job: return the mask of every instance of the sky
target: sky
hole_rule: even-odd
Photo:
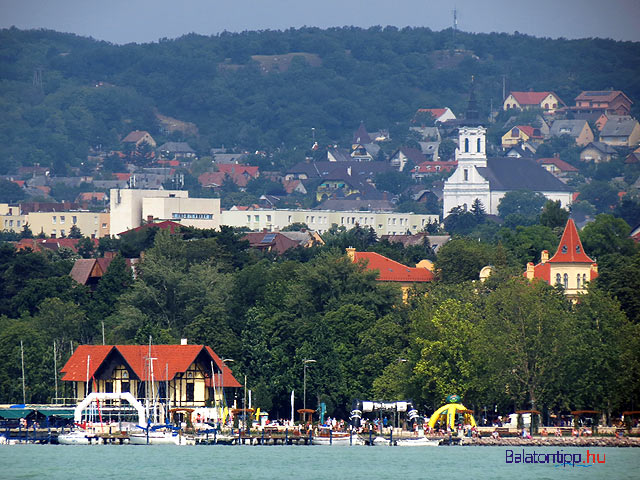
[[[470,32],[518,32],[543,37],[576,39],[592,37],[609,38],[617,40],[640,41],[640,0],[370,0],[99,0],[0,0],[0,28],[16,27],[22,29],[43,28],[85,36],[118,44],[154,42],[161,38],[176,38],[192,32],[205,35],[217,34],[224,31],[237,32],[247,30],[281,30],[293,27],[312,26],[323,28],[350,25],[365,27],[374,25],[404,27],[426,27],[438,31],[452,26],[454,7],[457,11],[459,30]]]

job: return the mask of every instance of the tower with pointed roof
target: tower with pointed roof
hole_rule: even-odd
[[[547,251],[543,250],[541,254],[541,262],[535,265],[531,261],[527,265],[527,269],[524,276],[530,280],[537,278],[551,285],[558,285],[562,286],[566,295],[574,299],[580,294],[586,293],[588,284],[598,276],[597,263],[586,254],[579,237],[577,229],[573,220],[569,219],[566,225],[557,250],[551,259]]]

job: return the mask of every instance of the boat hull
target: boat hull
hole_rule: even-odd
[[[396,441],[395,444],[397,446],[425,446],[434,447],[439,445],[439,441],[434,439],[422,438],[415,438],[413,439],[401,439]]]
[[[340,434],[334,434],[330,437],[331,436],[316,436],[312,437],[312,445],[334,445],[338,446],[361,445],[365,443],[356,435],[351,438],[349,434],[338,433]]]
[[[130,434],[129,439],[130,444],[135,445],[192,445],[196,443],[193,440],[185,436],[178,435],[174,435],[170,433],[159,432],[152,432],[147,439],[147,435],[145,433],[139,434]]]

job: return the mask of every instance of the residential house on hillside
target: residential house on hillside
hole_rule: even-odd
[[[249,242],[250,247],[263,251],[272,251],[280,255],[289,249],[298,247],[307,248],[315,246],[324,245],[324,242],[318,233],[306,230],[294,232],[270,232],[265,229],[261,232],[249,232],[241,239]]]
[[[638,148],[637,148],[627,156],[625,160],[625,164],[635,164],[640,163],[640,147]]]
[[[76,259],[74,263],[73,267],[69,275],[79,284],[87,286],[93,290],[95,290],[99,281],[106,272],[113,259],[113,255],[102,258]],[[131,268],[133,259],[126,259],[127,265]]]
[[[377,280],[381,282],[391,282],[400,286],[402,291],[403,301],[407,302],[409,290],[418,284],[434,281],[435,277],[434,273],[427,268],[433,265],[430,261],[424,260],[415,267],[409,267],[377,253],[371,252],[357,252],[355,248],[346,248],[347,254],[352,262],[356,263],[360,263],[368,270],[373,271],[377,271]]]
[[[410,162],[414,165],[417,165],[425,161],[426,159],[425,155],[419,150],[413,148],[407,147],[399,147],[390,157],[389,161],[391,166],[401,172],[403,171],[407,163]]]
[[[575,99],[575,106],[570,108],[571,111],[580,112],[587,112],[610,113],[614,115],[630,115],[631,107],[633,103],[630,98],[621,91],[615,90],[608,90],[604,91],[582,91]]]
[[[316,197],[317,201],[324,201],[330,198],[343,198],[362,199],[379,200],[383,198],[383,194],[377,190],[371,182],[369,178],[360,177],[354,173],[351,167],[335,168],[328,174],[323,177],[321,182],[316,189]]]
[[[136,147],[141,145],[142,143],[146,143],[155,149],[156,143],[152,136],[146,131],[135,130],[129,133],[126,137],[122,139],[122,143],[130,143],[135,145]]]
[[[617,153],[615,149],[606,143],[593,141],[589,143],[580,153],[580,159],[581,161],[598,163],[609,162],[612,158]]]
[[[505,151],[505,157],[522,158],[535,158],[535,153],[537,149],[531,145],[527,143],[523,143],[507,148]]]
[[[257,178],[259,175],[259,167],[255,166],[250,166],[235,164],[218,164],[219,171],[215,172],[205,172],[198,177],[198,181],[203,187],[210,188],[218,188],[222,186],[225,181],[230,181],[237,185],[241,190],[245,189],[250,180]]]
[[[509,94],[503,103],[503,109],[506,111],[510,109],[528,110],[529,109],[538,108],[543,110],[548,113],[553,113],[565,103],[553,92],[536,92],[530,91],[528,92],[510,92]]]
[[[417,179],[421,179],[427,177],[436,173],[445,172],[450,172],[457,167],[457,161],[426,161],[421,163],[415,167],[411,170],[411,174],[412,178]]]
[[[119,393],[129,392],[139,400],[160,401],[158,411],[163,412],[176,408],[199,408],[223,404],[224,393],[222,389],[236,389],[242,387],[226,365],[210,347],[202,345],[188,345],[184,343],[180,345],[79,345],[61,370],[64,375],[62,381],[72,383],[76,397],[75,401],[79,403],[91,392]],[[152,392],[157,392],[156,398],[146,398]],[[163,423],[165,419],[161,418],[159,423]]]
[[[178,159],[193,159],[196,157],[196,153],[187,142],[167,142],[160,146],[158,150],[163,157],[168,158],[170,157]]]
[[[77,252],[77,245],[80,239],[66,238],[56,238],[56,237],[44,239],[38,238],[27,239],[29,238],[24,238],[14,244],[17,251],[30,249],[34,252],[53,251],[57,251],[63,248]],[[96,239],[92,239],[95,247],[99,246]]]
[[[423,119],[431,120],[434,124],[443,123],[449,120],[454,120],[457,118],[448,106],[443,108],[422,108],[418,109],[413,119],[413,123],[421,123],[422,118]]]
[[[526,143],[534,145],[538,145],[543,142],[543,137],[539,128],[526,125],[518,125],[513,127],[502,136],[502,144],[503,150],[513,146]]]
[[[588,284],[598,276],[597,264],[585,252],[579,237],[574,221],[569,218],[556,252],[550,259],[548,251],[543,250],[541,254],[541,261],[536,265],[529,261],[524,276],[530,280],[539,279],[551,285],[557,285],[563,287],[565,295],[575,300],[579,295],[587,293]]]
[[[284,177],[287,181],[296,179],[300,180],[317,179],[321,179],[331,174],[337,169],[343,171],[350,167],[352,176],[365,181],[368,179],[372,179],[378,174],[394,170],[387,162],[360,162],[354,161],[342,162],[338,165],[334,162],[324,161],[326,162],[300,162],[287,170]]]
[[[634,147],[640,145],[640,124],[634,118],[627,116],[610,116],[600,133],[600,141],[608,145],[613,146]]]
[[[578,169],[566,162],[557,157],[552,158],[542,158],[537,160],[538,164],[540,165],[553,175],[560,179],[563,179],[567,177],[567,175],[578,172]]]
[[[575,140],[576,144],[580,146],[584,146],[594,141],[594,135],[586,120],[557,120],[553,122],[550,131],[550,137],[559,137],[564,135],[568,135]]]
[[[216,164],[242,164],[247,161],[249,157],[247,153],[226,153],[226,151],[220,151],[220,149],[211,149],[211,154],[213,158],[213,162]]]
[[[572,192],[570,188],[532,160],[523,158],[504,157],[496,158],[486,158],[486,129],[482,127],[464,127],[459,129],[459,147],[456,151],[457,169],[445,182],[443,192],[443,214],[445,218],[454,207],[469,209],[476,199],[481,201],[487,213],[494,215],[498,214],[498,205],[502,197],[509,191],[528,190],[539,192],[552,201],[559,200],[564,208],[572,202]]]

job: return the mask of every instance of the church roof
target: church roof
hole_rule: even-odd
[[[573,219],[569,219],[566,225],[557,250],[553,257],[549,259],[548,263],[594,263],[594,260],[589,257],[585,252],[581,242]]]
[[[487,167],[477,167],[478,172],[489,182],[491,190],[505,191],[522,190],[529,190],[539,192],[571,192],[572,189],[536,163],[534,160],[524,158],[502,157],[495,158],[487,158]]]

